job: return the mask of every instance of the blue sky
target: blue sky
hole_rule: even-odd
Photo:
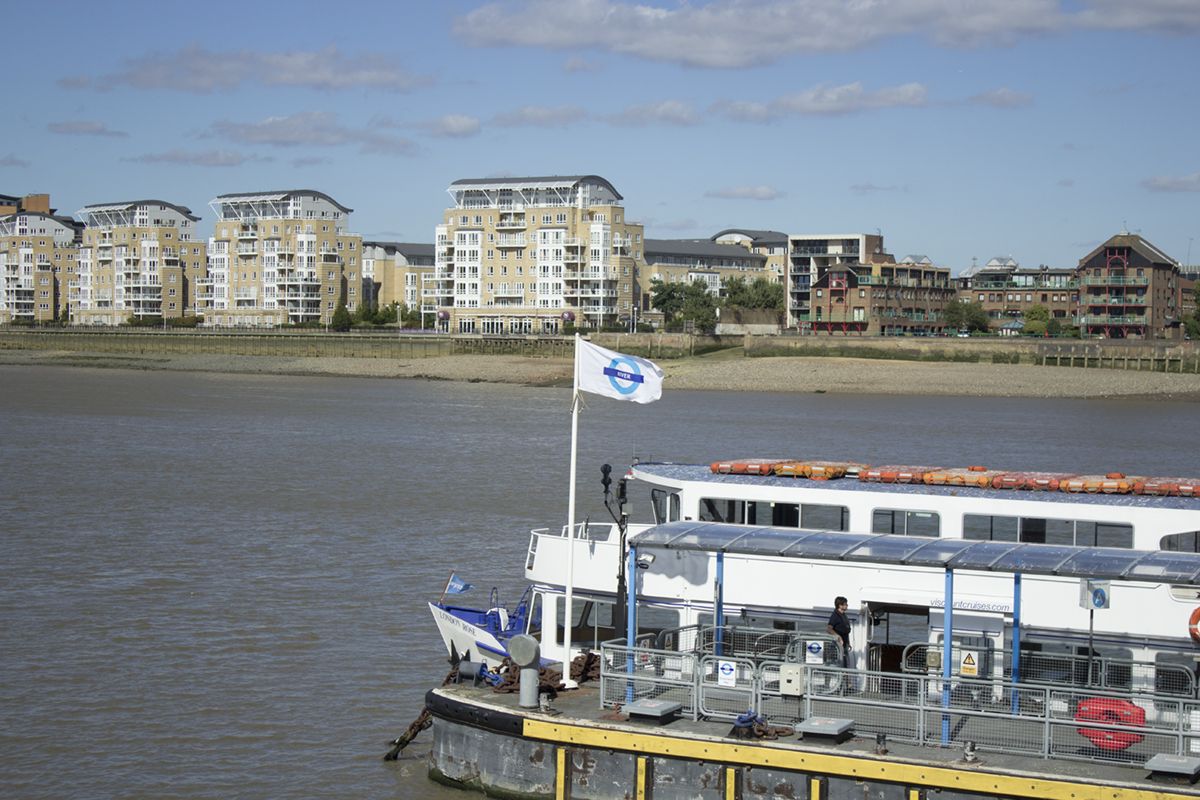
[[[728,0],[632,3],[621,0],[505,0],[501,2],[135,2],[5,4],[9,74],[0,91],[7,123],[0,145],[0,194],[47,192],[63,214],[93,203],[154,198],[189,206],[211,232],[209,201],[218,194],[288,188],[317,188],[354,209],[350,229],[370,238],[431,242],[454,179],[510,175],[599,174],[612,181],[652,238],[702,237],[727,227],[769,228],[792,233],[881,232],[896,257],[919,252],[956,272],[996,255],[1011,255],[1026,265],[1072,266],[1092,247],[1123,228],[1138,232],[1177,259],[1200,263],[1200,4],[1197,0]]]

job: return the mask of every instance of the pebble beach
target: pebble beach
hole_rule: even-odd
[[[981,363],[918,362],[830,357],[746,357],[719,352],[715,355],[660,361],[665,374],[664,389],[806,393],[1061,398],[1126,398],[1200,401],[1200,375],[1126,370]],[[115,355],[56,351],[0,350],[0,364],[296,375],[368,377],[386,379],[415,379],[567,387],[571,386],[571,360],[497,355],[465,355],[407,359],[322,357],[318,358],[214,355]]]

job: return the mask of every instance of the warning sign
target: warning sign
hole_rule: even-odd
[[[979,671],[979,660],[977,651],[968,651],[962,651],[960,659],[960,665],[959,674],[963,677],[978,677]]]

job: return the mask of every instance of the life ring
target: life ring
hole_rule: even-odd
[[[1145,709],[1127,700],[1109,697],[1090,697],[1079,702],[1075,717],[1076,722],[1097,722],[1112,726],[1123,725],[1134,727],[1141,727],[1145,725]],[[1144,735],[1133,731],[1081,727],[1076,729],[1080,735],[1086,738],[1098,749],[1113,752],[1122,751],[1143,741]]]
[[[1200,606],[1191,613],[1189,620],[1188,631],[1194,642],[1200,643]]]

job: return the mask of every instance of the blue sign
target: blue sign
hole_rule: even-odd
[[[635,392],[644,381],[644,377],[638,364],[634,360],[621,356],[613,359],[603,371],[608,378],[610,384],[615,391],[625,395]]]
[[[1107,605],[1107,595],[1105,590],[1101,588],[1098,588],[1093,591],[1093,606],[1097,608],[1105,608]]]

